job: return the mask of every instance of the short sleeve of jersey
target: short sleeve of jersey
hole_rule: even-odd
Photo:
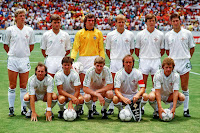
[[[175,73],[175,75],[173,87],[173,92],[175,90],[179,90],[180,77],[178,73]]]
[[[191,48],[195,47],[195,44],[193,36],[191,32],[190,33],[190,30],[188,36],[189,36],[188,40],[189,38],[188,42],[189,44],[189,48]]]
[[[29,42],[30,45],[33,45],[35,42],[35,37],[33,29],[31,29],[30,33],[31,31],[30,36],[31,36]]]
[[[168,33],[166,33],[164,38],[165,42],[165,49],[168,50],[169,50],[169,46],[168,37]]]
[[[121,71],[118,71],[115,76],[114,81],[114,88],[120,88],[121,86],[121,79],[122,75]]]
[[[10,43],[11,31],[9,27],[8,27],[5,32],[5,35],[4,44],[8,44],[7,45]]]
[[[161,35],[161,47],[159,48],[164,49],[165,49],[164,34],[162,32]]]
[[[108,67],[104,67],[107,69],[105,69],[106,73],[106,79],[105,77],[106,83],[107,84],[112,84],[113,83],[113,79],[110,71]]]
[[[80,79],[78,73],[74,72],[74,86],[78,86],[81,85]]]
[[[28,85],[27,88],[30,96],[31,95],[35,95],[35,90],[34,81],[33,77],[30,77],[28,81]]]
[[[53,93],[54,85],[54,81],[52,77],[48,76],[48,81],[47,92],[49,93]]]
[[[143,79],[143,76],[141,72],[139,70],[138,72],[138,83],[140,88],[142,87],[146,87],[145,86]]]
[[[160,72],[157,72],[154,76],[153,80],[154,84],[154,89],[161,89],[161,85]]]
[[[70,38],[68,33],[66,33],[66,37],[65,48],[66,51],[71,49],[71,43]]]
[[[40,47],[41,49],[46,50],[47,45],[46,34],[44,33],[41,40]]]
[[[63,84],[64,80],[62,77],[61,72],[60,74],[59,72],[55,74],[55,85],[58,86]]]
[[[136,44],[134,43],[136,43],[136,39],[134,34],[132,32],[131,37],[132,39],[131,40],[130,49],[134,49]]]
[[[141,45],[141,38],[140,33],[142,32],[139,32],[136,37],[136,41],[135,48],[136,48],[140,49]]]
[[[106,38],[106,44],[105,49],[106,49],[110,50],[111,48],[111,38],[109,32]]]
[[[88,87],[90,87],[91,77],[91,71],[88,71],[91,69],[88,69],[87,73],[86,74],[83,82],[83,86]]]

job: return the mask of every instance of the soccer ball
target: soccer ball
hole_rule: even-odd
[[[75,110],[73,109],[66,109],[63,114],[63,118],[67,121],[72,121],[76,119],[77,115]]]
[[[172,112],[168,109],[164,109],[166,113],[162,112],[162,120],[167,122],[172,120],[173,118],[173,113],[170,113]]]
[[[132,116],[131,112],[127,109],[122,109],[119,114],[119,117],[121,121],[131,121],[132,117]]]
[[[84,68],[82,63],[80,62],[74,62],[72,65],[74,70],[78,73],[80,74],[83,70]]]

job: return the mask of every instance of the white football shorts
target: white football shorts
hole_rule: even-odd
[[[117,73],[117,71],[119,71],[123,66],[122,60],[110,60],[110,71],[113,73]]]
[[[94,66],[94,61],[96,57],[99,57],[97,56],[80,56],[77,61],[77,62],[81,62],[82,63],[84,68],[82,72],[79,73],[83,73],[86,74],[87,70],[91,67]]]
[[[181,75],[183,75],[190,71],[192,67],[191,63],[189,59],[175,59],[174,62],[175,62],[175,66],[174,70],[176,71]]]
[[[152,75],[154,75],[157,71],[158,70],[161,68],[161,60],[159,59],[139,59],[139,70],[143,73],[141,74],[149,75],[149,73]]]
[[[7,62],[7,68],[12,71],[22,73],[24,73],[28,72],[31,68],[30,64],[29,57],[20,58],[11,56],[9,56]]]
[[[62,66],[61,62],[63,58],[64,57],[58,56],[48,56],[47,59],[46,57],[44,62],[47,68],[47,72],[53,74],[55,74],[57,71],[62,70]]]

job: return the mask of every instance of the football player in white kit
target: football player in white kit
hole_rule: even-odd
[[[123,104],[131,104],[131,100],[133,100],[133,103],[137,102],[138,100],[142,98],[144,102],[143,102],[141,106],[144,106],[148,99],[148,94],[145,93],[145,85],[143,79],[142,73],[134,67],[134,57],[131,55],[127,55],[123,58],[122,63],[123,61],[123,68],[118,71],[115,76],[114,83],[115,94],[116,94],[113,98],[113,102],[115,105],[119,110],[119,112],[122,110],[123,106]],[[140,89],[138,90],[138,85]]]
[[[177,14],[175,13],[170,16],[170,20],[173,27],[173,29],[167,33],[165,35],[165,47],[167,55],[173,59],[175,63],[175,67],[174,69],[180,74],[181,84],[182,91],[185,96],[184,107],[184,111],[183,113],[184,117],[190,117],[189,110],[189,91],[188,87],[189,77],[189,73],[192,67],[191,64],[190,60],[195,50],[195,43],[191,32],[181,27],[181,23],[180,16]]]
[[[112,100],[113,96],[113,90],[112,92],[113,86],[113,81],[111,73],[108,67],[105,66],[105,60],[104,58],[99,56],[100,57],[96,57],[94,61],[94,66],[87,70],[86,75],[83,84],[83,91],[85,92],[84,97],[85,103],[89,110],[88,115],[88,119],[93,119],[93,113],[92,102],[96,102],[99,98],[100,105],[104,107],[102,109],[101,111],[102,115],[102,119],[108,119],[107,114],[107,109]]]
[[[58,71],[55,75],[55,85],[57,86],[58,94],[58,104],[60,108],[60,110],[58,113],[58,118],[63,118],[63,113],[65,109],[65,105],[69,102],[68,107],[68,109],[75,109],[78,118],[80,114],[80,111],[84,102],[83,96],[80,93],[80,87],[81,83],[80,81],[79,74],[73,69],[72,68],[73,59],[70,57],[65,56],[62,60],[62,70]],[[76,104],[75,108],[73,108],[73,104]]]
[[[147,26],[147,28],[141,31],[137,34],[136,40],[135,53],[139,58],[139,69],[142,73],[143,74],[143,78],[145,85],[146,88],[147,86],[147,81],[149,73],[151,74],[152,81],[153,83],[153,77],[156,72],[160,67],[161,69],[161,57],[164,53],[164,34],[160,31],[155,28],[156,20],[156,16],[153,14],[147,14],[145,17],[145,22]],[[142,113],[143,114],[144,112],[144,108],[143,106]]]
[[[158,114],[159,112],[159,117],[162,118],[162,112],[164,112],[164,109],[162,108],[161,101],[162,101],[167,104],[172,102],[173,103],[173,107],[170,107],[171,112],[173,113],[173,117],[174,117],[175,109],[182,104],[185,98],[185,96],[181,93],[179,91],[179,87],[180,77],[179,75],[174,69],[175,64],[173,59],[168,57],[164,59],[162,65],[162,69],[158,70],[154,76],[153,83],[154,81],[154,89],[153,87],[152,92],[149,93],[149,102],[153,109],[154,109],[154,114],[153,112],[154,118],[158,118]]]
[[[61,18],[58,14],[55,14],[51,15],[51,21],[52,29],[48,31],[43,34],[40,47],[43,55],[46,59],[45,60],[45,65],[47,66],[48,70],[48,74],[54,77],[55,73],[60,70],[62,69],[61,60],[62,60],[64,56],[68,55],[70,53],[71,45],[70,38],[68,33],[60,29],[61,25]]]
[[[26,12],[25,9],[19,9],[15,11],[15,17],[16,25],[8,27],[6,30],[6,34],[4,44],[4,48],[7,53],[8,57],[8,63],[7,63],[9,82],[8,96],[9,108],[9,116],[14,116],[14,105],[16,93],[15,92],[18,74],[19,74],[20,90],[21,110],[21,114],[24,115],[26,114],[26,106],[23,101],[24,96],[27,92],[26,86],[28,79],[29,71],[31,68],[29,59],[30,53],[33,50],[34,46],[34,36],[33,29],[27,26],[25,26],[25,16]]]
[[[45,116],[46,114],[46,121],[52,121],[53,114],[51,110],[56,104],[57,102],[57,97],[56,93],[53,92],[54,86],[54,82],[53,78],[49,75],[47,73],[47,67],[42,63],[38,63],[38,64],[35,69],[35,74],[30,77],[28,81],[28,87],[27,85],[28,91],[29,92],[24,95],[24,101],[27,106],[31,111],[26,113],[26,117],[29,118],[31,117],[31,121],[38,121],[37,118],[38,116],[35,110],[35,102],[41,100],[45,102],[47,102],[47,106]]]
[[[130,54],[132,55],[134,51],[135,41],[135,37],[133,33],[133,32],[130,31],[125,29],[126,18],[124,15],[120,14],[119,16],[118,14],[115,20],[116,20],[116,25],[117,29],[107,34],[106,41],[106,53],[108,57],[110,60],[110,70],[112,74],[113,80],[117,71],[118,71],[123,67],[122,60],[124,56]],[[114,106],[112,102],[109,107],[109,109],[107,113],[109,115],[114,113]]]

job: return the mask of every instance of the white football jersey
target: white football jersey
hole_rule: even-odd
[[[154,84],[154,89],[160,89],[161,91],[161,95],[164,96],[168,96],[172,93],[173,93],[174,90],[179,90],[180,75],[175,71],[171,71],[173,72],[167,77],[165,76],[164,71],[165,70],[161,69],[159,70],[158,70],[154,76],[153,80]]]
[[[29,45],[33,45],[35,43],[34,40],[34,36],[33,29],[30,27],[26,26],[25,25],[21,31],[15,24],[14,26],[7,27],[6,31],[4,43],[5,44],[9,45],[9,49],[8,56],[12,56],[20,58],[27,57],[31,56],[30,55],[30,49]]]
[[[40,95],[44,95],[48,92],[49,93],[53,93],[54,86],[54,82],[53,78],[49,75],[47,73],[47,77],[46,75],[45,77],[42,81],[38,80],[35,74],[33,75],[29,78],[27,88],[30,96],[31,95],[36,95],[36,94]]]
[[[70,38],[68,33],[61,30],[59,32],[57,35],[54,33],[52,29],[44,33],[41,41],[40,48],[46,51],[46,53],[45,54],[49,56],[60,56],[64,57],[66,53],[66,51],[71,49],[71,45]]]
[[[177,33],[173,30],[172,30],[165,34],[165,49],[168,50],[169,50],[169,57],[171,57],[173,59],[190,59],[191,57],[190,52],[190,48],[196,47],[195,46],[195,44],[192,33],[190,31],[183,28],[181,28],[181,30]]]
[[[75,90],[74,86],[78,86],[81,85],[80,78],[79,79],[79,75],[73,68],[72,70],[71,68],[70,73],[69,75],[65,75],[63,71],[63,70],[58,71],[55,75],[55,84],[56,86],[63,85],[63,90],[72,95],[74,95],[75,91]]]
[[[146,29],[145,29],[141,31],[137,34],[136,39],[136,44],[135,48],[136,48],[140,49],[139,56],[139,58],[150,59],[160,58],[161,57],[160,50],[163,49],[164,49],[164,34],[160,31],[156,29],[151,33]]]
[[[134,49],[135,45],[135,37],[133,33],[133,32],[130,31],[125,29],[123,33],[122,34],[120,33],[116,30],[113,31],[109,33],[108,34],[106,38],[106,44],[105,48],[109,50],[110,50],[110,59],[121,60],[127,55],[130,54],[130,49]]]
[[[101,73],[99,74],[98,75],[95,71],[95,66],[94,66],[90,68],[89,68],[86,73],[84,80],[83,85],[84,86],[88,87],[93,90],[97,90],[100,89],[108,84],[112,84],[113,82],[112,76],[110,71],[108,67],[106,66],[105,65]]]
[[[144,80],[143,82],[143,77],[141,72],[135,68],[133,68],[131,73],[129,74],[126,72],[124,68],[120,69],[116,74],[114,80],[114,88],[120,88],[119,90],[123,96],[125,95],[129,95],[136,94],[138,91],[138,84],[139,86],[140,87],[145,87]]]

